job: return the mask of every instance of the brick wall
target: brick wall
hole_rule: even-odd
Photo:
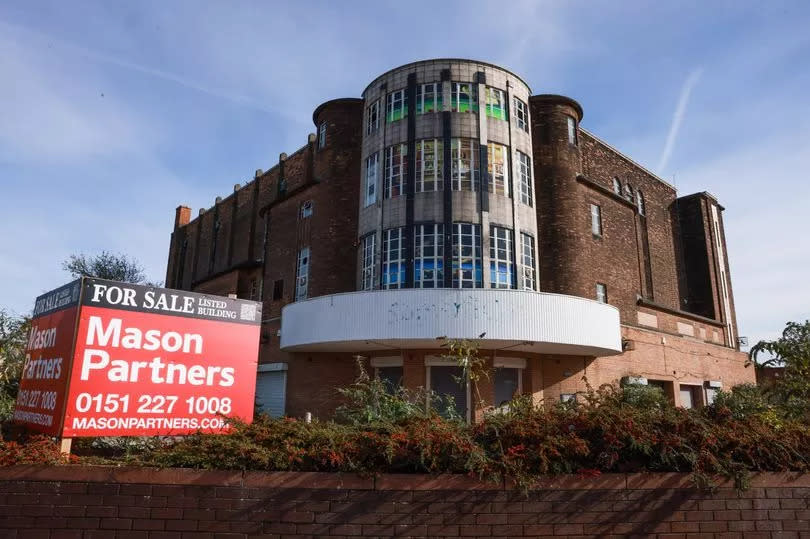
[[[0,538],[108,538],[167,539],[172,538],[235,539],[259,536],[268,538],[355,537],[532,537],[587,536],[710,537],[743,538],[797,537],[810,535],[810,475],[786,474],[757,474],[748,490],[739,493],[727,482],[711,492],[694,489],[687,474],[607,474],[597,478],[560,477],[544,479],[528,495],[500,484],[481,483],[463,476],[384,475],[374,478],[318,473],[204,471],[173,469],[14,466],[0,469]]]

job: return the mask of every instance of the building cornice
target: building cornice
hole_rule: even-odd
[[[584,128],[580,127],[580,131],[585,133],[588,136],[612,151],[627,162],[637,167],[674,191],[677,192],[677,188],[656,174],[623,153],[611,145]]]
[[[628,200],[622,196],[617,194],[613,191],[602,186],[579,173],[576,177],[577,181],[588,187],[597,191],[604,195],[612,198],[637,212],[638,209],[635,203]]]

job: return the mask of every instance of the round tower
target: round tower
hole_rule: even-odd
[[[377,76],[364,91],[363,136],[358,240],[361,246],[358,262],[358,290],[410,288],[536,288],[536,227],[534,182],[532,177],[529,99],[530,88],[518,75],[492,64],[462,59],[441,59],[410,63]]]
[[[577,182],[577,176],[582,172],[582,157],[579,145],[579,124],[583,116],[582,107],[573,99],[558,95],[537,95],[530,98],[532,116],[534,168],[538,194],[537,217],[540,251],[540,290],[558,293],[574,294],[590,297],[585,283],[580,281],[584,272],[577,265],[591,233],[590,217]]]

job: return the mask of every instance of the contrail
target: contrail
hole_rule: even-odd
[[[691,92],[703,73],[703,69],[699,68],[691,72],[684,83],[682,88],[664,148],[658,164],[657,170],[659,174],[663,173],[663,169],[667,166],[670,157],[683,119]]]

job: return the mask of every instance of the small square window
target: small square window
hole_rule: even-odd
[[[596,300],[601,303],[608,303],[607,288],[605,284],[601,283],[596,283]]]
[[[305,219],[311,217],[313,212],[313,202],[310,200],[306,200],[308,201],[303,202],[300,208],[300,218]]]

